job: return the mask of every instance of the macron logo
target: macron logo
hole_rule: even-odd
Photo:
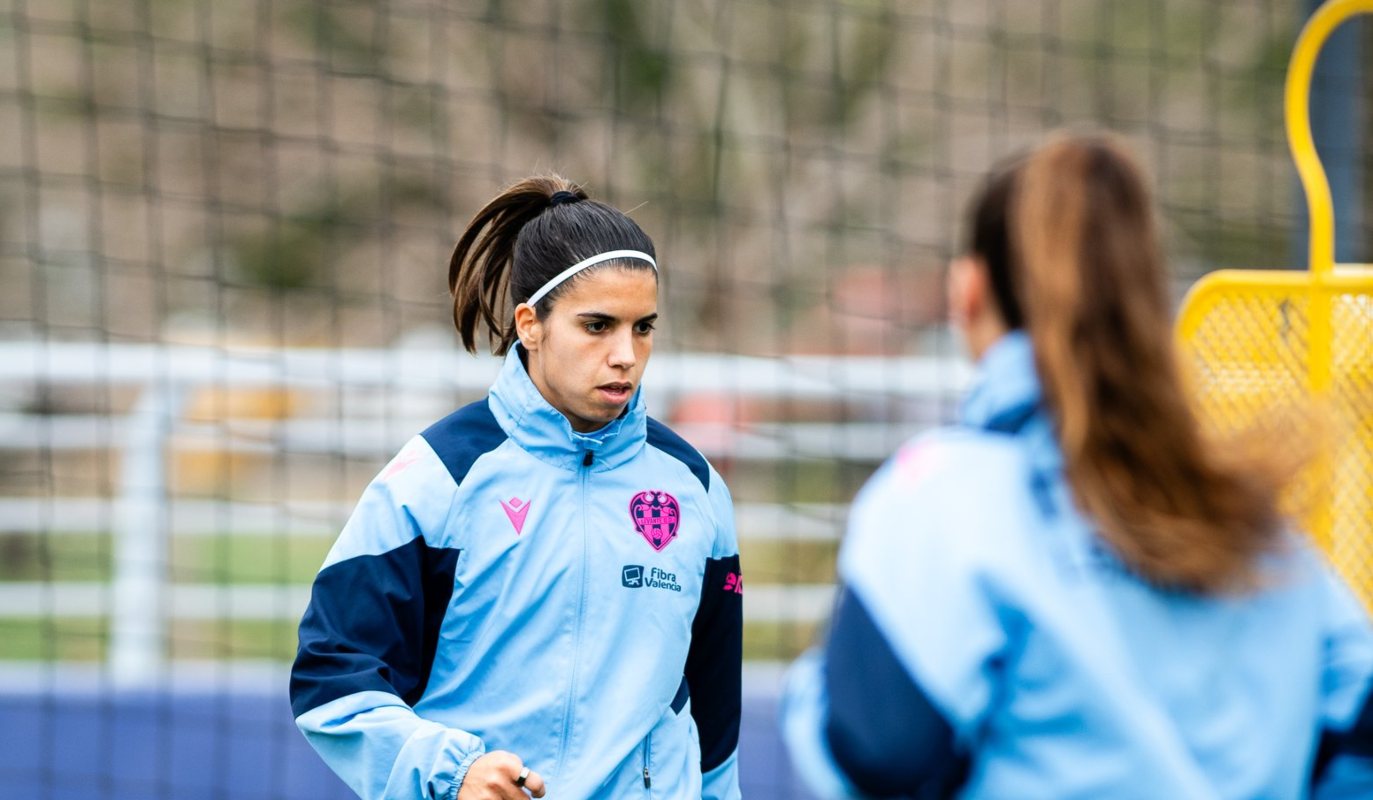
[[[525,501],[513,497],[508,501],[500,501],[502,507],[515,530],[517,535],[521,534],[530,505],[529,501]]]

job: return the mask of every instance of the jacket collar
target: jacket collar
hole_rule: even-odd
[[[1031,340],[1026,332],[1017,330],[1004,335],[988,349],[978,365],[971,389],[963,403],[960,416],[964,425],[984,430],[1022,436],[1034,445],[1035,462],[1042,467],[1054,467],[1061,464],[1061,456],[1052,420],[1043,403],[1042,388],[1037,372]]]
[[[490,392],[488,404],[501,429],[523,449],[543,461],[567,469],[581,469],[588,452],[593,454],[592,471],[605,471],[623,464],[638,454],[646,440],[647,416],[641,388],[636,391],[624,413],[617,419],[594,432],[582,433],[574,431],[566,417],[548,403],[531,380],[520,357],[521,346],[517,344],[508,351],[502,368]]]
[[[987,350],[980,362],[970,391],[963,403],[960,416],[963,424],[978,429],[1012,435],[1026,444],[1030,467],[1034,476],[1032,485],[1041,508],[1049,515],[1066,500],[1062,488],[1051,488],[1049,477],[1059,474],[1064,463],[1053,422],[1044,404],[1031,341],[1024,331],[1014,331],[1002,337]]]
[[[984,354],[978,365],[971,389],[963,402],[960,416],[963,423],[971,427],[1008,433],[1017,433],[1038,410],[1041,398],[1041,387],[1036,371],[1031,341],[1023,331],[1013,331],[998,339]]]

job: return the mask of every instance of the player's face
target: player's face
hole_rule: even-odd
[[[609,266],[584,275],[555,300],[545,320],[533,319],[532,309],[522,315],[521,338],[529,352],[529,374],[547,401],[567,417],[575,431],[586,432],[595,430],[618,418],[632,399],[652,351],[654,325],[657,319],[657,277],[652,269],[625,269]]]

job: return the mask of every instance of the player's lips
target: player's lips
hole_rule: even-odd
[[[632,384],[621,382],[615,382],[598,386],[597,388],[604,398],[612,402],[619,403],[625,402],[629,398],[633,388]]]

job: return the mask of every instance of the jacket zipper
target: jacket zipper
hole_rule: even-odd
[[[643,781],[645,789],[651,789],[651,781],[649,765],[651,754],[651,740],[652,734],[651,730],[645,738],[644,747],[644,756]]]
[[[587,499],[590,467],[594,460],[593,452],[587,450],[583,459],[579,479],[581,492],[582,542],[581,585],[575,622],[571,672],[565,716],[557,774],[562,774],[564,763],[569,745],[576,706],[577,678],[580,649],[580,641],[587,589]]]

